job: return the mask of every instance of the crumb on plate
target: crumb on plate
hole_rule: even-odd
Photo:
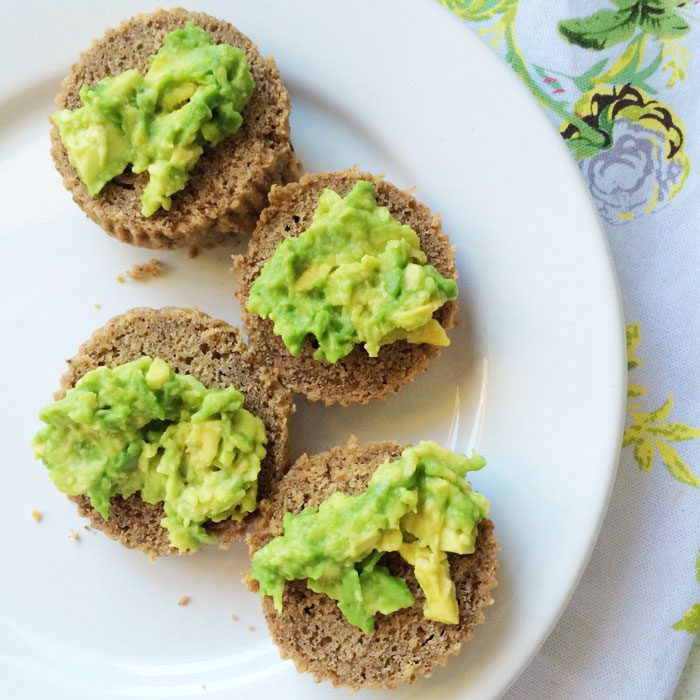
[[[31,516],[35,522],[39,523],[42,519],[42,514],[39,510],[35,509],[34,508],[31,512]]]
[[[189,596],[185,595],[182,595],[178,602],[179,607],[180,606],[186,606],[189,604],[190,600]]]
[[[127,277],[132,280],[137,281],[146,281],[151,278],[158,277],[162,274],[163,268],[162,262],[156,258],[152,258],[146,263],[138,263],[133,265],[130,270],[118,275],[116,279],[120,283],[125,281]]]

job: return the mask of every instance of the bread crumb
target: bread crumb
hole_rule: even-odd
[[[248,628],[249,631],[252,632],[256,630],[255,626],[251,625],[249,625]]]
[[[102,308],[102,304],[100,303],[95,303],[94,306],[95,309],[100,310]]]
[[[155,258],[151,258],[148,263],[138,263],[133,265],[131,269],[122,274],[117,277],[117,281],[121,282],[125,281],[125,276],[135,281],[146,281],[151,278],[158,277],[161,275],[163,270],[161,261]]]
[[[230,617],[231,620],[235,622],[239,620],[240,619],[238,615],[236,614],[232,614]]]
[[[180,606],[186,606],[189,604],[190,600],[189,596],[184,595],[179,599],[178,604]]]
[[[148,554],[148,562],[152,564],[156,561],[158,557],[155,553],[152,552]]]
[[[116,280],[118,283],[122,283],[125,282],[125,276],[122,274],[120,274],[116,276]]]
[[[71,528],[68,536],[69,538],[74,540],[75,541],[80,541],[80,536],[76,530],[72,528]]]
[[[36,509],[31,510],[31,516],[35,522],[39,523],[42,519],[42,513]]]

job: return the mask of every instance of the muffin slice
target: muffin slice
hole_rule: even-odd
[[[451,606],[441,585],[430,586],[435,579],[429,566],[421,584],[395,541],[391,529],[384,529],[379,548],[388,550],[374,565],[389,593],[382,598],[374,585],[363,586],[363,593],[376,610],[383,606],[387,614],[377,611],[371,624],[352,608],[359,595],[353,592],[351,576],[336,587],[326,581],[324,589],[337,597],[321,591],[324,573],[334,576],[334,566],[323,568],[330,551],[342,563],[344,547],[357,545],[356,558],[377,544],[372,541],[374,526],[409,498],[405,491],[399,497],[386,499],[388,477],[375,490],[374,510],[366,502],[336,502],[330,510],[348,513],[331,533],[313,520],[324,502],[326,506],[339,495],[366,498],[368,487],[386,465],[408,454],[403,448],[391,442],[359,443],[353,438],[347,444],[313,456],[303,455],[277,483],[253,520],[247,538],[253,566],[246,580],[255,592],[268,584],[266,568],[277,566],[289,555],[288,565],[295,569],[302,560],[320,577],[315,584],[301,579],[286,581],[278,609],[273,594],[264,596],[263,608],[270,632],[282,658],[292,659],[299,671],[311,673],[317,682],[326,680],[349,688],[391,689],[430,674],[448,662],[473,635],[476,626],[484,622],[484,609],[493,603],[498,546],[491,521],[485,515],[488,505],[477,513],[475,530],[447,534],[447,564],[453,585]],[[256,560],[276,539],[279,546],[282,535],[293,537],[295,527],[302,528],[293,518],[307,518],[308,534],[274,550],[262,565]],[[455,554],[455,539],[474,537],[471,546],[461,547],[473,553]],[[356,565],[361,582],[372,554]],[[467,507],[478,507],[486,502],[478,493],[470,495],[476,506],[467,501]],[[436,450],[438,464],[445,452],[427,442],[421,446]],[[404,544],[422,539],[402,532]],[[460,495],[450,501],[454,518]],[[413,520],[413,533],[427,531]],[[333,517],[327,511],[321,520],[327,524]],[[407,473],[405,460],[398,481]],[[446,459],[465,460],[453,454]],[[444,493],[444,482],[435,491]],[[436,578],[443,584],[447,582],[444,576]],[[435,618],[450,619],[448,624]]]
[[[217,521],[205,521],[199,533],[201,541],[215,541],[224,548],[243,534],[256,498],[264,498],[288,467],[288,419],[294,409],[291,398],[272,373],[253,358],[236,329],[199,311],[179,308],[135,309],[116,317],[92,335],[71,360],[49,412],[82,380],[89,382],[71,408],[71,430],[78,431],[86,424],[89,438],[65,440],[73,449],[67,460],[60,452],[63,433],[55,433],[53,459],[49,459],[52,479],[58,480],[53,472],[58,468],[60,481],[77,504],[80,514],[89,517],[94,527],[130,548],[137,548],[152,555],[168,555],[179,550],[172,544],[189,537],[185,527],[197,507],[212,507]],[[164,489],[168,497],[180,499],[173,528],[167,529],[162,525],[168,513],[153,492],[146,502],[143,490],[109,499],[107,518],[100,500],[100,483],[85,468],[86,463],[108,475],[138,479],[143,468],[149,471],[148,487],[136,480],[133,487]],[[124,416],[146,412],[159,413],[153,402],[171,406],[171,415],[139,419],[132,444],[126,441],[120,454],[109,453],[109,441],[118,440]],[[241,488],[235,473],[244,458],[243,466],[253,477],[245,497],[231,499],[227,489]],[[179,478],[162,485],[157,475],[170,469],[178,475],[193,469],[198,485]],[[121,367],[124,374],[86,377],[92,370]],[[45,458],[50,434],[34,440],[38,455]],[[60,428],[66,421],[66,410],[55,419],[45,421]],[[175,378],[183,383],[184,403],[179,403]],[[82,402],[89,411],[79,416],[72,411]],[[224,403],[230,408],[230,421],[224,421]],[[80,479],[88,479],[90,488],[80,488]],[[100,461],[109,457],[111,465],[106,469]],[[191,415],[197,407],[201,409],[199,418]],[[242,393],[243,407],[235,409]],[[82,468],[74,470],[76,456]],[[227,508],[236,516],[225,518]],[[172,385],[163,386],[169,376]],[[208,459],[198,457],[208,451]],[[203,393],[203,402],[196,402]]]
[[[440,351],[440,346],[449,344],[446,332],[454,326],[457,271],[453,247],[442,230],[439,218],[410,194],[375,176],[352,169],[338,172],[306,174],[298,182],[272,188],[268,207],[262,212],[246,255],[234,258],[234,266],[239,274],[237,292],[250,345],[262,362],[278,370],[282,382],[291,392],[304,395],[310,400],[345,405],[383,398],[409,383]],[[306,268],[300,267],[300,255],[280,258],[279,253],[294,238],[301,240],[331,210],[332,220],[328,222],[326,240],[314,230],[315,240],[304,243],[308,252],[325,245],[327,259],[321,256]],[[369,281],[360,293],[365,336],[353,340],[353,301],[346,303],[341,314],[336,312],[358,279]],[[420,310],[423,326],[413,329],[410,323],[385,333],[384,321],[390,313],[405,318]],[[264,291],[270,296],[264,313],[257,312],[262,295],[256,293],[262,279],[269,273],[276,275]],[[418,279],[417,309],[403,303],[404,293]],[[305,294],[301,302],[279,295],[282,287]],[[374,240],[377,225],[391,227],[386,239]],[[280,308],[288,314],[285,325],[272,318]],[[325,289],[313,279],[318,272],[326,275]],[[382,295],[381,308],[370,308],[377,295]],[[320,329],[303,336],[304,327]],[[294,323],[300,318],[300,329],[295,337]],[[326,303],[313,307],[324,294]],[[352,247],[358,244],[357,252],[352,260]],[[342,264],[341,279],[336,274]]]
[[[298,178],[300,166],[290,141],[289,122],[289,97],[272,58],[263,58],[250,40],[229,23],[204,14],[176,9],[135,16],[108,32],[84,51],[63,82],[56,104],[60,110],[73,110],[82,107],[80,91],[83,86],[95,86],[101,79],[133,69],[143,74],[148,70],[150,57],[161,49],[165,36],[192,23],[209,34],[214,44],[228,44],[242,51],[254,81],[253,91],[243,111],[240,128],[215,146],[205,145],[203,153],[190,172],[185,187],[173,195],[170,212],[160,209],[148,217],[142,214],[142,196],[149,179],[148,172],[134,173],[129,168],[106,184],[98,194],[92,196],[71,163],[56,126],[51,128],[51,152],[55,164],[74,200],[86,214],[110,234],[123,241],[144,247],[165,249],[187,247],[192,251],[213,245],[232,235],[247,234],[252,231],[272,185],[285,183]],[[180,97],[186,102],[189,94],[186,89]]]

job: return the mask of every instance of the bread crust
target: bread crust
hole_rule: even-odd
[[[383,558],[392,573],[405,579],[415,598],[414,606],[387,615],[376,615],[374,632],[368,635],[349,623],[330,597],[309,590],[304,581],[287,582],[283,599],[283,610],[278,615],[269,596],[263,600],[263,610],[274,642],[278,645],[281,657],[292,660],[299,671],[311,673],[317,682],[328,680],[335,685],[353,688],[392,689],[403,683],[413,683],[417,678],[431,675],[434,669],[445,665],[473,635],[474,628],[484,621],[483,609],[493,603],[491,593],[496,584],[497,555],[498,544],[493,533],[493,523],[486,518],[479,524],[475,553],[470,555],[448,554],[452,577],[455,583],[460,616],[459,625],[448,625],[425,619],[422,613],[424,594],[416,582],[412,569],[395,552]],[[359,443],[353,438],[347,444],[313,456],[303,455],[274,487],[268,498],[261,503],[246,539],[251,556],[269,541],[283,532],[282,518],[285,512],[297,513],[307,506],[316,506],[337,490],[353,496],[365,489],[371,475],[384,460],[398,458],[404,448],[390,442]],[[258,590],[257,581],[247,580],[251,590]]]
[[[176,372],[190,374],[209,388],[235,386],[245,397],[244,407],[262,419],[268,435],[267,454],[262,461],[258,484],[258,497],[263,499],[270,491],[272,486],[286,471],[289,465],[287,421],[293,410],[292,397],[281,385],[272,371],[260,365],[244,344],[240,332],[223,321],[217,320],[198,310],[167,307],[161,309],[137,308],[115,317],[91,336],[68,362],[68,370],[61,379],[61,387],[54,396],[57,401],[87,372],[101,366],[114,367],[146,355],[165,359]],[[80,514],[89,518],[93,526],[130,548],[136,548],[153,555],[165,555],[178,552],[169,544],[167,531],[159,525],[164,513],[162,504],[151,505],[141,500],[138,493],[128,498],[114,497],[110,504],[110,517],[106,520],[92,507],[87,496],[73,497]],[[227,548],[232,541],[243,537],[249,517],[239,522],[229,520],[210,524],[205,528],[216,537],[220,548]]]
[[[83,84],[95,84],[103,78],[133,68],[146,72],[149,57],[159,49],[165,35],[191,21],[210,33],[215,43],[229,43],[244,51],[256,84],[253,94],[243,113],[243,124],[239,130],[214,148],[207,148],[190,174],[185,189],[173,195],[171,211],[160,210],[148,218],[142,215],[140,198],[148,179],[148,173],[135,174],[128,170],[107,184],[97,196],[91,196],[72,165],[55,126],[50,127],[51,155],[66,187],[83,211],[109,234],[125,242],[144,247],[162,249],[189,247],[191,251],[213,246],[230,236],[251,233],[259,213],[266,204],[269,187],[297,179],[302,169],[290,142],[289,119],[289,98],[273,59],[261,57],[255,45],[231,24],[202,13],[190,12],[180,8],[137,15],[108,31],[81,54],[63,82],[55,103],[59,109],[75,109],[81,106],[79,91]]]
[[[387,207],[395,218],[415,230],[428,260],[443,276],[457,280],[454,250],[442,229],[440,219],[410,194],[399,189],[377,176],[351,169],[336,172],[305,174],[298,182],[272,188],[269,195],[269,205],[262,213],[254,232],[246,255],[234,257],[234,267],[238,273],[237,296],[250,345],[262,361],[278,371],[282,382],[295,394],[302,394],[312,401],[321,401],[327,405],[367,404],[371,399],[383,399],[412,381],[419,372],[426,370],[430,360],[440,353],[438,346],[398,341],[382,347],[377,357],[370,357],[359,344],[345,357],[333,364],[313,359],[314,343],[311,337],[298,357],[292,356],[280,337],[274,334],[272,321],[245,312],[251,288],[266,262],[285,238],[298,235],[308,228],[319,198],[324,188],[331,188],[344,197],[360,179],[374,183],[378,204]],[[447,331],[454,326],[456,303],[448,302],[435,312],[434,316]]]

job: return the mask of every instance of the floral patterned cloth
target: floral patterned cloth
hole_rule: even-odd
[[[700,63],[700,0],[439,0],[498,50],[543,106],[579,164],[605,226],[617,268],[628,325],[628,418],[622,446],[620,469],[602,532],[586,573],[565,614],[532,664],[509,692],[507,698],[657,699],[671,697],[695,633],[700,625],[700,579],[700,488],[700,328]]]

